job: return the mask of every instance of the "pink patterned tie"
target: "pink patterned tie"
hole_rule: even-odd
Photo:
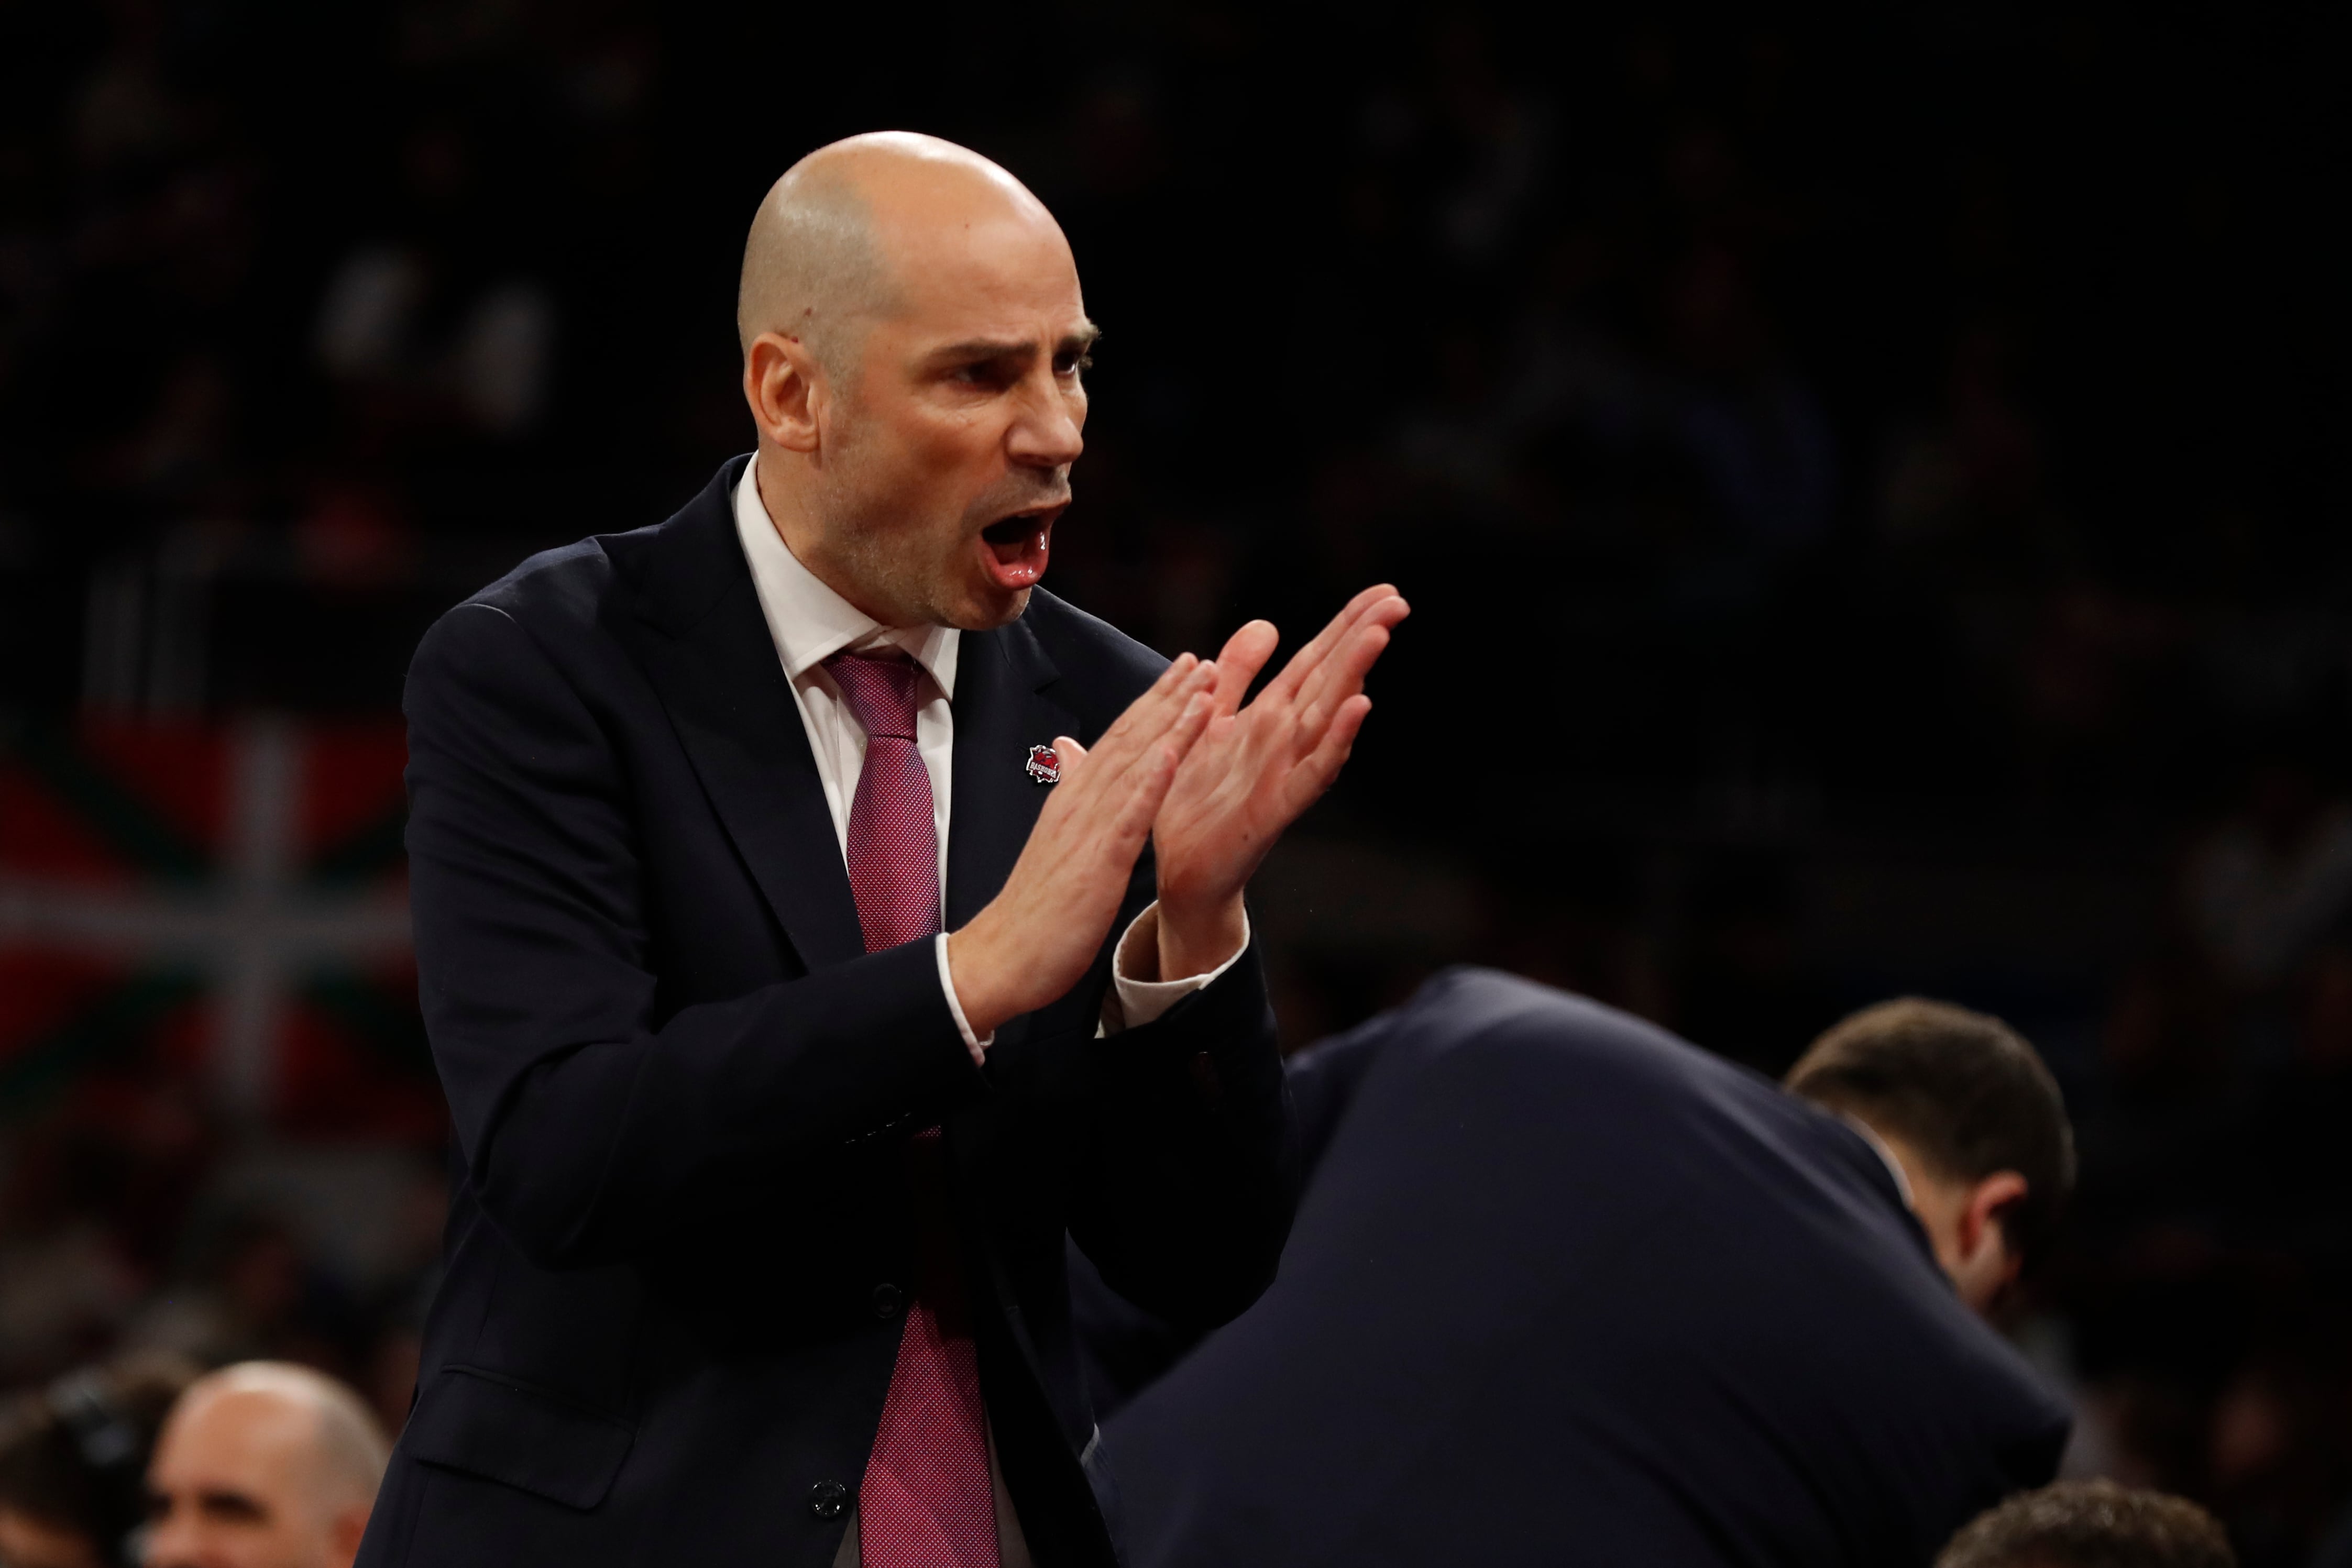
[[[873,1449],[859,1492],[860,1548],[865,1568],[998,1568],[999,1557],[980,1376],[948,1215],[940,1131],[936,1126],[917,1134],[909,1145],[909,1175],[915,1201],[919,1267]],[[868,736],[849,821],[845,858],[868,952],[932,936],[940,929],[940,894],[933,796],[916,739],[915,709],[921,670],[907,658],[843,653],[825,662],[847,706]]]

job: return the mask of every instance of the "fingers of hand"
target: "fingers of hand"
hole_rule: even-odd
[[[1217,691],[1218,713],[1230,715],[1238,709],[1250,686],[1279,644],[1279,633],[1271,622],[1255,619],[1238,629],[1228,641],[1215,661],[1220,673]]]
[[[1138,789],[1156,789],[1163,795],[1175,772],[1193,748],[1216,712],[1217,697],[1213,691],[1196,693],[1154,747],[1148,748],[1139,766],[1130,772],[1131,786]],[[1156,771],[1164,760],[1169,772],[1169,779],[1155,782]]]
[[[1325,653],[1380,604],[1398,596],[1393,587],[1386,583],[1374,585],[1360,591],[1336,614],[1317,640]]]
[[[1376,621],[1358,628],[1298,697],[1298,727],[1293,741],[1302,751],[1318,745],[1332,716],[1350,698],[1360,694],[1368,673],[1390,642],[1389,629]]]
[[[1103,742],[1164,721],[1161,716],[1172,706],[1181,706],[1182,693],[1199,677],[1202,662],[1191,653],[1183,653],[1169,664],[1149,688],[1131,702],[1103,737]]]
[[[1097,747],[1117,736],[1122,740],[1151,735],[1162,729],[1202,678],[1202,662],[1188,652],[1175,658],[1148,689],[1130,704]]]
[[[1313,760],[1318,766],[1327,765],[1334,777],[1348,756],[1372,706],[1371,698],[1358,692],[1341,704],[1318,746]]]
[[[1402,603],[1391,585],[1379,584],[1359,592],[1307,646],[1301,649],[1269,686],[1268,693],[1294,694],[1311,677],[1343,639],[1377,607],[1392,599]]]
[[[1139,765],[1125,777],[1117,810],[1115,832],[1129,860],[1139,852],[1172,787],[1184,760],[1211,719],[1215,706],[1213,694],[1203,692],[1189,702],[1177,725],[1156,745],[1149,748]]]
[[[1367,619],[1356,625],[1322,663],[1301,689],[1302,701],[1312,701],[1328,695],[1334,689],[1359,684],[1391,640],[1390,629],[1376,620]]]
[[[1143,695],[1136,698],[1097,741],[1093,750],[1094,772],[1098,778],[1121,774],[1181,717],[1189,700],[1213,686],[1217,677],[1217,666],[1187,653],[1181,655]]]
[[[1381,583],[1360,592],[1307,647],[1300,650],[1251,705],[1235,715],[1226,706],[1228,678],[1243,692],[1272,653],[1273,628],[1243,627],[1220,653],[1216,712],[1204,716],[1206,742],[1196,745],[1189,715],[1171,728],[1172,756],[1184,765],[1172,788],[1156,789],[1178,816],[1160,828],[1188,842],[1209,825],[1249,820],[1276,834],[1328,788],[1347,758],[1371,703],[1360,691],[1365,678],[1410,609],[1391,587]],[[1163,856],[1177,845],[1162,844]]]
[[[1167,739],[1175,761],[1180,763],[1205,731],[1213,717],[1216,716],[1222,705],[1222,692],[1201,691],[1190,699],[1169,731]]]
[[[1191,752],[1214,714],[1215,697],[1213,689],[1194,690],[1166,728],[1138,745],[1115,775],[1103,768],[1103,748],[1097,747],[1089,772],[1090,789],[1071,799],[1071,809],[1096,825],[1096,831],[1107,827],[1119,845],[1116,852],[1132,857],[1185,757]],[[1136,837],[1132,845],[1123,843],[1131,830]],[[1139,824],[1133,821],[1139,803],[1142,815]]]
[[[1285,827],[1331,787],[1350,754],[1355,740],[1371,706],[1371,699],[1359,693],[1340,704],[1313,750],[1291,771],[1284,791]]]
[[[1150,756],[1154,744],[1182,737],[1177,754],[1179,759],[1189,751],[1217,708],[1221,674],[1218,664],[1203,662],[1180,687],[1164,712],[1164,722],[1153,735],[1139,737],[1136,761]]]
[[[1122,741],[1140,726],[1149,725],[1150,714],[1192,673],[1192,655],[1183,653],[1164,669],[1151,685],[1128,706],[1097,740],[1096,748],[1115,757]]]

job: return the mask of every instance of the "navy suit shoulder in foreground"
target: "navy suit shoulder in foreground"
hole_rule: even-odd
[[[1459,969],[1435,979],[1408,1005],[1298,1059],[1290,1074],[1311,1172],[1276,1284],[1108,1423],[1105,1442],[1119,1472],[1137,1568],[1483,1563],[1924,1565],[1953,1529],[2007,1491],[2049,1479],[2066,1435],[2068,1416],[2010,1347],[1958,1301],[1876,1153],[1837,1119],[1644,1023],[1591,1002],[1492,972]]]
[[[1095,1433],[1072,1343],[1063,1259],[1066,1234],[1124,1293],[1202,1329],[1239,1312],[1271,1277],[1289,1212],[1287,1099],[1255,955],[1149,1026],[1097,1039],[1110,948],[1062,1000],[1003,1025],[980,1067],[953,1022],[929,940],[869,954],[810,747],[733,528],[739,458],[671,520],[539,556],[436,624],[409,677],[412,892],[424,1014],[455,1124],[459,1168],[415,1397],[360,1556],[363,1564],[829,1564],[876,1435],[916,1252],[903,1153],[913,1130],[940,1124],[986,1405],[1005,1482],[1042,1568],[1112,1563],[1113,1544],[1089,1479]],[[953,930],[1000,891],[1047,795],[1022,768],[1027,747],[1065,733],[1092,743],[1161,666],[1150,652],[1041,591],[1016,622],[961,641],[944,914]],[[1152,895],[1150,857],[1137,869],[1112,938]]]

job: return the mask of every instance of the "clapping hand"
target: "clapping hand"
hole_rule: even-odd
[[[1279,835],[1328,789],[1339,775],[1370,706],[1363,681],[1410,608],[1391,585],[1381,584],[1361,591],[1246,706],[1242,700],[1279,643],[1273,624],[1255,620],[1235,632],[1215,661],[1215,687],[1205,728],[1178,768],[1151,827],[1159,883],[1158,976],[1171,978],[1205,973],[1233,956],[1244,940],[1243,890]],[[1140,979],[1134,962],[1144,955],[1129,954],[1128,974]]]
[[[949,968],[958,1001],[974,1032],[985,1038],[1006,1020],[1057,999],[1077,982],[1096,956],[1123,900],[1130,875],[1181,765],[1208,727],[1221,686],[1216,667],[1187,654],[1180,658],[1101,735],[1090,754],[1067,736],[1055,738],[1062,773],[1002,892],[948,941]]]

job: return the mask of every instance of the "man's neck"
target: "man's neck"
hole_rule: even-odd
[[[816,548],[817,532],[809,521],[807,508],[798,503],[799,486],[784,469],[786,459],[763,444],[753,456],[755,489],[761,507],[787,551],[813,576],[854,608],[885,628],[898,629],[901,622],[877,611],[847,575],[837,570],[824,552]]]

